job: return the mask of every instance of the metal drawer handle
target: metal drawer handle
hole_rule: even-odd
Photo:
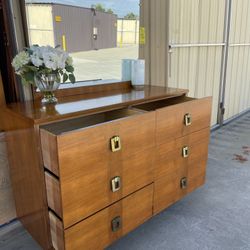
[[[114,177],[111,181],[111,188],[112,192],[116,192],[120,190],[121,186],[121,179],[118,175],[117,177]]]
[[[112,152],[116,152],[120,150],[121,150],[121,140],[119,136],[113,136],[115,137],[111,138],[111,148]]]
[[[185,114],[184,118],[184,122],[185,126],[190,126],[192,123],[192,115],[188,113],[189,114]]]
[[[187,146],[183,147],[182,152],[182,154],[183,158],[187,158],[189,155],[189,148],[190,147]]]
[[[120,216],[116,217],[111,221],[111,227],[113,232],[115,232],[119,230],[120,228],[121,230],[122,224],[122,220]]]
[[[188,185],[188,182],[186,177],[185,177],[181,179],[180,184],[181,189],[186,189]]]

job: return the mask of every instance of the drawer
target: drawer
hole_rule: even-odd
[[[155,131],[155,115],[152,113],[143,114],[133,111],[123,110],[110,112],[85,118],[80,118],[73,121],[66,121],[46,126],[41,129],[41,141],[43,156],[45,167],[49,169],[55,176],[46,174],[46,185],[52,187],[54,191],[48,193],[48,198],[49,206],[63,219],[65,229],[141,188],[153,182],[153,164],[155,141],[154,133]],[[112,153],[111,146],[111,139],[115,136],[119,136],[121,144],[121,149]],[[49,151],[50,147],[57,150]],[[57,204],[56,208],[50,206]],[[57,201],[61,201],[59,207]]]
[[[185,166],[195,166],[196,164],[204,159],[207,159],[208,152],[208,148],[210,133],[210,129],[206,128],[197,132],[195,132],[187,136],[172,140],[170,142],[159,145],[157,145],[156,162],[154,171],[154,175],[156,179],[160,178],[165,175],[170,175],[175,172],[179,168]]]
[[[156,214],[160,212],[179,200],[184,196],[185,196],[187,192],[187,188],[186,187],[182,185],[182,183],[185,179],[183,178],[187,178],[188,173],[186,167],[179,167],[176,171],[171,174],[167,175],[164,176],[154,181],[154,214]]]
[[[168,99],[140,105],[133,106],[138,110],[151,111],[156,110],[157,124],[156,132],[157,144],[167,143],[169,140],[181,137],[210,126],[211,110],[212,102],[212,98],[210,97],[199,99],[190,98],[185,96],[180,97],[168,100]]]
[[[78,249],[95,250],[103,249],[113,242],[137,227],[149,219],[152,215],[153,185],[149,185],[135,193],[103,210],[66,230],[63,230],[62,222],[51,213],[50,214],[51,233],[52,237],[53,245],[55,249],[78,250]]]
[[[181,199],[187,194],[192,192],[201,186],[204,185],[206,176],[206,167],[207,161],[208,160],[204,159],[198,162],[191,166],[186,167],[180,166],[177,171],[171,174],[166,175],[154,181],[154,215],[160,212]]]

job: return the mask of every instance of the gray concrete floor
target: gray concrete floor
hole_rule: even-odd
[[[122,59],[138,59],[139,49],[139,45],[127,45],[125,44],[121,47],[89,51],[73,53],[71,55],[73,59],[75,71],[76,81],[83,81],[97,79],[101,79],[105,80],[110,79],[114,79],[121,80],[122,63]]]
[[[206,185],[183,199],[147,222],[129,234],[112,245],[106,250],[219,250],[250,250],[250,112],[239,119],[220,129],[212,133],[211,138]],[[11,250],[18,249],[33,250],[40,249],[18,222],[0,229],[0,250]]]

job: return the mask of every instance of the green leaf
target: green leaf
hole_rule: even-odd
[[[31,70],[35,72],[39,71],[38,70],[38,68],[34,66],[27,65],[26,67],[25,65],[26,68]]]
[[[72,74],[70,74],[69,77],[69,79],[71,83],[75,83],[76,81],[75,76]]]
[[[67,74],[65,72],[63,75],[63,83],[65,83],[68,79],[69,78]]]
[[[74,67],[69,65],[68,65],[65,67],[66,71],[67,71],[71,73],[75,72],[74,71]]]
[[[22,75],[22,82],[25,84],[34,84],[34,72],[30,71],[32,72],[24,72]]]

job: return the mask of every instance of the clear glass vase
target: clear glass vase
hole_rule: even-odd
[[[45,104],[55,103],[58,101],[56,97],[55,96],[54,91],[55,91],[59,88],[60,84],[60,78],[58,74],[52,74],[54,73],[48,74],[44,74],[39,73],[35,74],[34,80],[37,87],[41,92],[43,95],[42,103]]]

